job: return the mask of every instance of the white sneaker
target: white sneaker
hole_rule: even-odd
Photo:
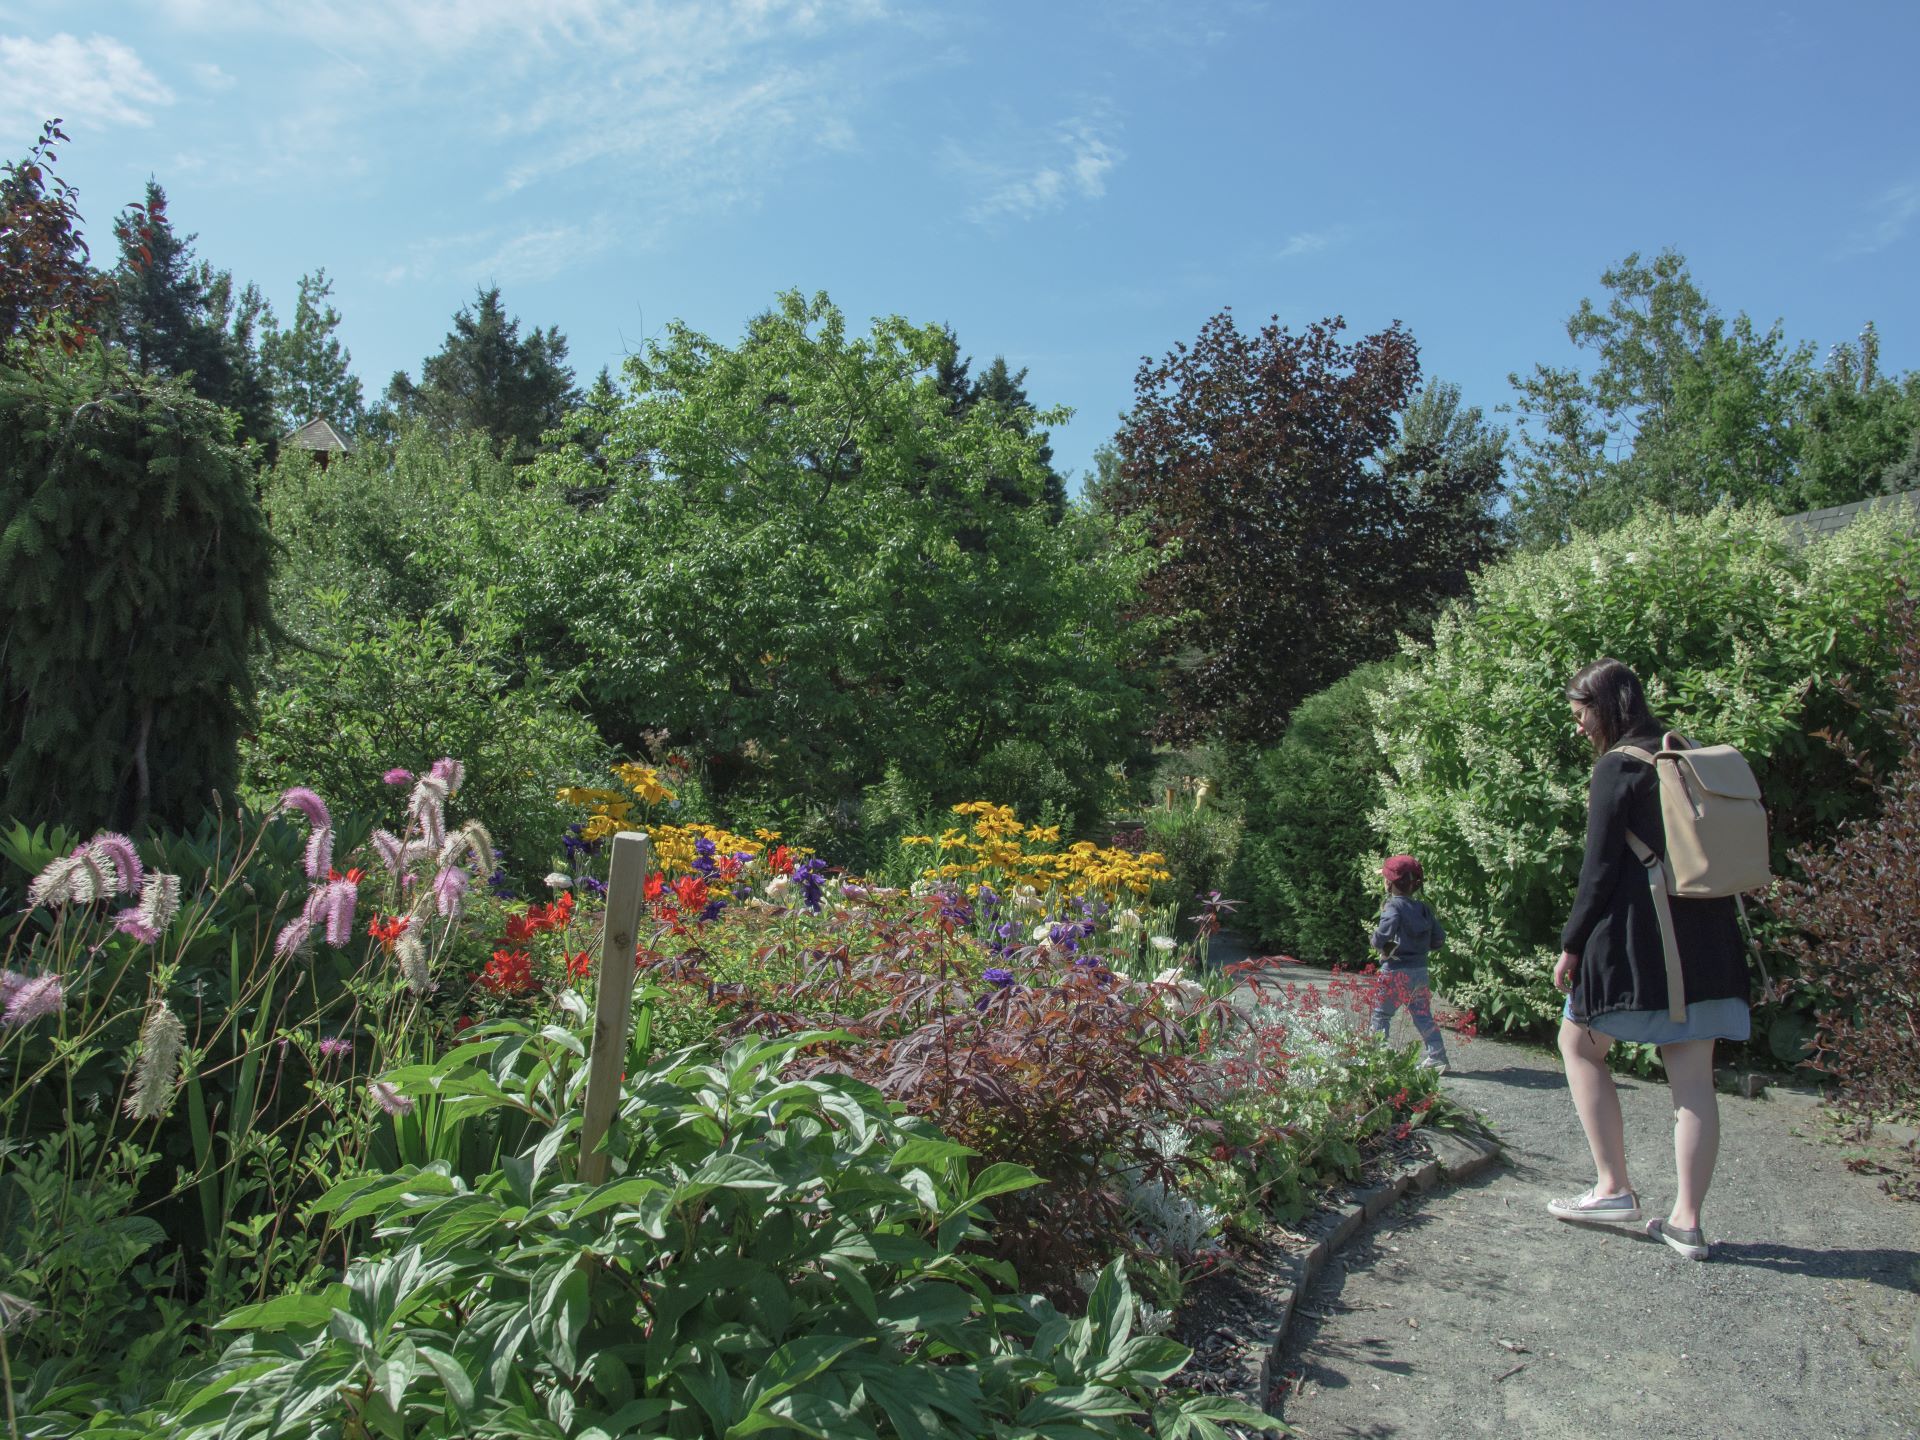
[[[1583,1195],[1550,1201],[1547,1207],[1553,1218],[1574,1223],[1629,1223],[1641,1221],[1642,1215],[1636,1195],[1630,1191],[1611,1196],[1598,1196],[1591,1190]]]

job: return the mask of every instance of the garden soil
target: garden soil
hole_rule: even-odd
[[[1504,1144],[1505,1164],[1459,1186],[1409,1198],[1349,1243],[1300,1301],[1276,1369],[1275,1411],[1309,1440],[1367,1436],[1433,1440],[1601,1435],[1748,1440],[1920,1440],[1920,1205],[1888,1198],[1874,1175],[1847,1168],[1864,1151],[1846,1144],[1812,1098],[1776,1088],[1757,1100],[1721,1095],[1722,1151],[1704,1221],[1714,1256],[1694,1264],[1629,1229],[1571,1227],[1547,1217],[1547,1200],[1588,1187],[1592,1166],[1556,1055],[1537,1046],[1449,1036],[1455,1068],[1443,1085],[1453,1100],[1482,1114]],[[1651,1215],[1672,1196],[1671,1110],[1663,1083],[1621,1079],[1631,1174]],[[1413,1043],[1406,1015],[1397,1018],[1394,1040]]]

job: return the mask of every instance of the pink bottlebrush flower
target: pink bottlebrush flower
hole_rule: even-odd
[[[318,1041],[318,1051],[322,1058],[329,1061],[352,1055],[354,1047],[352,1041],[338,1036],[325,1036]]]
[[[52,862],[29,884],[28,899],[30,905],[62,906],[71,903],[87,904],[113,893],[117,886],[117,872],[111,861],[94,854],[89,846],[82,845],[66,856]]]
[[[373,1081],[368,1088],[369,1096],[380,1109],[390,1115],[402,1115],[410,1113],[414,1107],[414,1101],[387,1081]]]
[[[24,1026],[59,1012],[64,1003],[64,989],[58,977],[51,973],[25,979],[14,987],[0,1016],[0,1022],[8,1026]]]
[[[116,929],[139,939],[142,943],[153,944],[171,924],[179,911],[180,881],[178,876],[162,873],[154,873],[146,878],[137,908],[122,909],[115,917]]]
[[[412,828],[426,844],[436,851],[446,842],[444,807],[450,791],[444,782],[431,775],[420,779],[412,791],[409,801],[409,816]]]
[[[18,988],[26,983],[27,977],[7,969],[0,969],[0,1013],[4,1010]]]
[[[397,786],[406,784],[414,779],[413,773],[405,768],[395,767],[387,771],[383,776],[383,783],[392,786]]]
[[[450,866],[439,871],[435,877],[433,886],[438,913],[443,917],[449,918],[458,915],[463,905],[465,894],[471,884],[471,878],[464,868]]]
[[[337,948],[347,945],[353,934],[354,915],[357,905],[357,884],[348,880],[337,880],[327,885],[322,892],[327,944]]]
[[[304,867],[309,878],[316,880],[326,879],[332,868],[334,833],[330,826],[321,826],[314,829],[309,837],[304,856]]]
[[[314,828],[331,828],[330,814],[324,801],[312,790],[306,787],[292,787],[282,793],[281,808],[297,810],[305,816]]]
[[[278,958],[287,959],[304,948],[310,939],[314,926],[312,921],[303,916],[291,920],[280,932],[275,945],[275,953]]]
[[[449,798],[459,790],[464,780],[464,766],[461,762],[449,757],[444,757],[434,762],[430,770],[430,776],[443,784]]]
[[[104,862],[102,868],[111,868],[116,878],[113,888],[116,892],[136,895],[140,892],[144,876],[144,869],[132,841],[124,835],[112,832],[101,832],[88,843],[87,850],[98,860]]]

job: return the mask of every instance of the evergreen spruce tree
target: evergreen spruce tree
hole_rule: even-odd
[[[460,310],[440,352],[424,360],[417,385],[404,371],[395,373],[385,397],[392,416],[381,416],[381,429],[391,428],[393,420],[416,419],[443,433],[473,429],[491,436],[502,456],[521,464],[538,454],[544,434],[559,427],[580,398],[566,361],[568,344],[557,327],[533,328],[522,338],[517,318],[506,315],[498,286],[480,289],[473,304]]]
[[[135,372],[144,377],[172,376],[188,380],[194,392],[238,414],[242,437],[270,445],[277,437],[270,387],[256,350],[255,333],[272,319],[256,287],[249,285],[236,295],[231,275],[193,257],[194,235],[180,236],[168,218],[165,190],[150,179],[144,203],[117,225],[122,255],[111,279],[118,309],[114,333]]]
[[[98,349],[72,362],[46,356],[0,368],[0,814],[81,829],[191,823],[218,792],[233,794],[237,740],[253,704],[249,654],[269,622],[268,585],[273,541],[256,503],[247,455],[232,442],[233,418],[177,380],[142,374]]]

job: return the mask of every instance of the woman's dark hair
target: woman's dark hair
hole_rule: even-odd
[[[1650,710],[1641,681],[1631,669],[1615,659],[1603,658],[1581,669],[1566,685],[1566,699],[1587,706],[1594,718],[1593,746],[1596,754],[1602,754],[1629,736],[1662,734],[1663,726]]]

